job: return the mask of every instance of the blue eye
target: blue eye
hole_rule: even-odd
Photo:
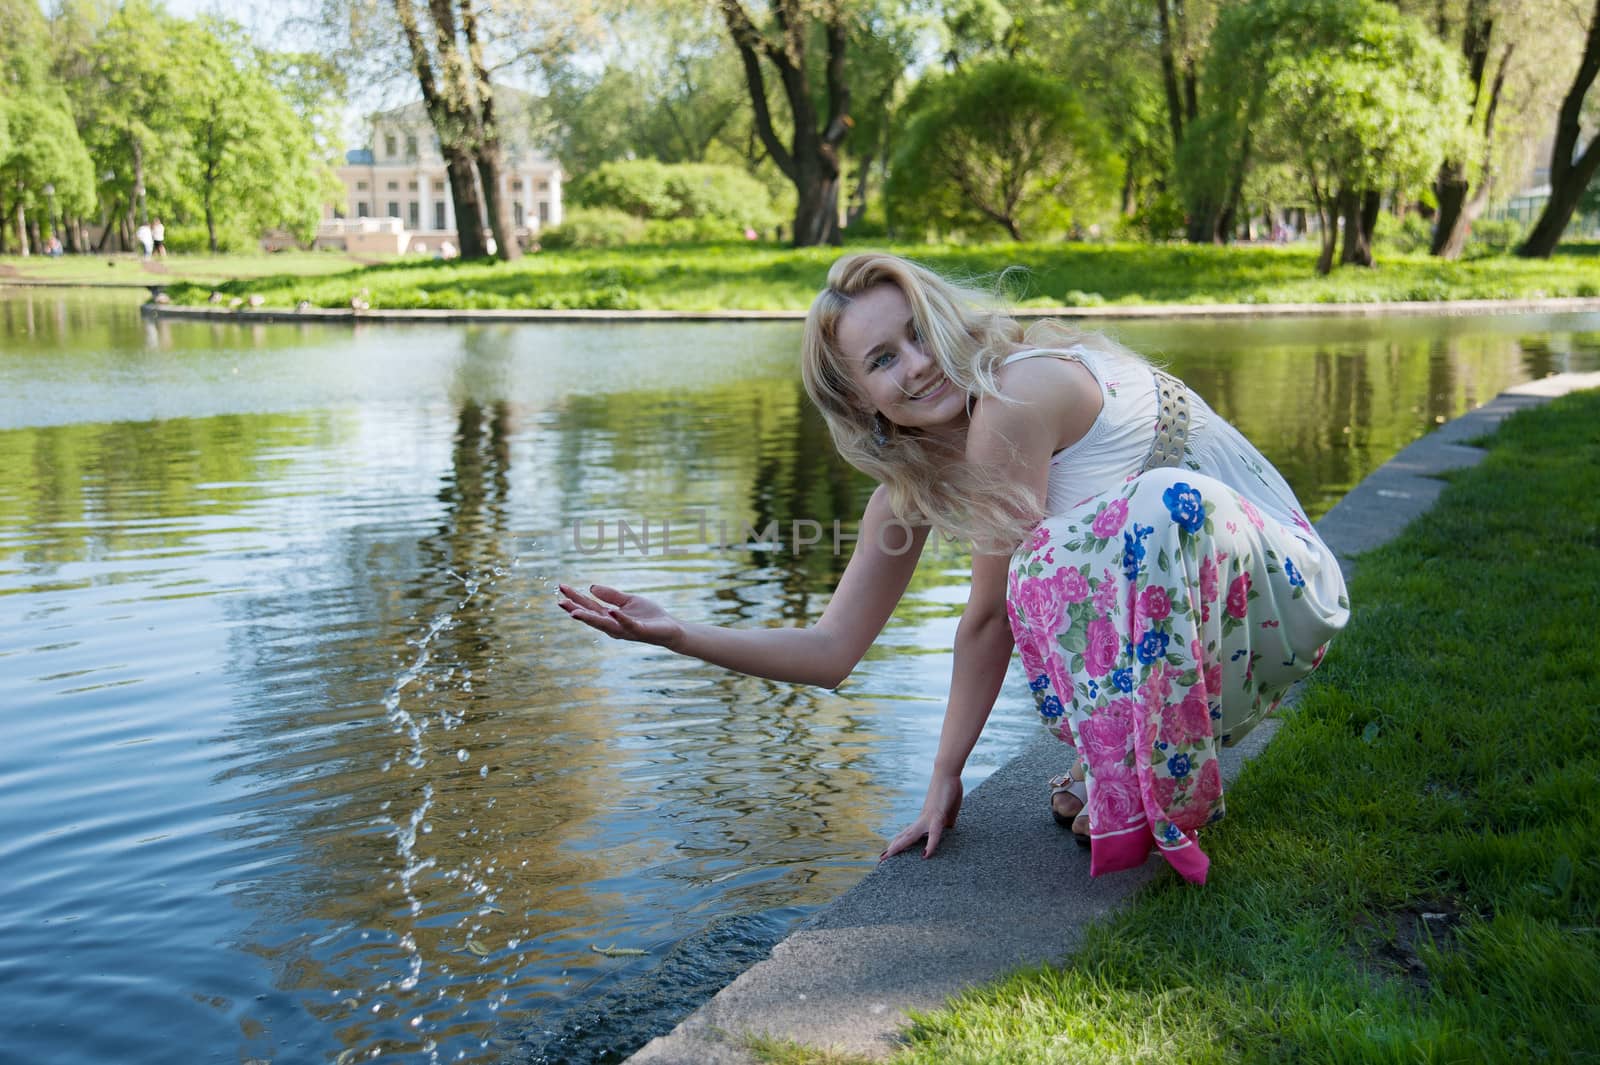
[[[873,357],[869,364],[869,369],[878,369],[886,366],[894,360],[896,354],[893,350],[886,350]]]

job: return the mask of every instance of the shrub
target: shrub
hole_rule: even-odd
[[[568,210],[561,224],[541,230],[539,237],[541,246],[548,249],[611,247],[642,242],[646,237],[647,224],[644,220],[614,208],[574,208]]]
[[[1432,221],[1414,213],[1408,213],[1403,219],[1397,222],[1388,214],[1381,215],[1375,239],[1388,248],[1402,254],[1426,254],[1431,246],[1434,225]]]
[[[204,225],[178,225],[168,224],[165,228],[164,238],[165,246],[170,253],[196,254],[210,254],[208,231]],[[255,238],[242,230],[218,229],[218,252],[233,253],[257,250],[257,242]]]
[[[780,220],[767,187],[740,167],[716,164],[665,164],[651,159],[609,162],[574,182],[570,195],[574,203],[591,209],[608,208],[645,220],[706,220],[727,222],[741,232],[747,226],[758,230],[769,229]]]
[[[1496,254],[1509,251],[1525,238],[1528,227],[1516,219],[1479,219],[1472,224],[1470,235],[1470,244],[1475,251]]]

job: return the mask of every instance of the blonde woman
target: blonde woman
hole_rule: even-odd
[[[924,841],[923,857],[932,857],[962,805],[961,771],[992,709],[1014,648],[1019,651],[1039,714],[1068,748],[1069,771],[1051,783],[1052,813],[1091,846],[1091,875],[1139,866],[1153,847],[1187,880],[1204,882],[1209,864],[1196,831],[1224,813],[1217,753],[1271,713],[1289,685],[1312,670],[1349,614],[1341,572],[1280,475],[1241,435],[1177,380],[1106,338],[1045,322],[1026,330],[988,300],[900,257],[851,254],[836,261],[805,322],[803,381],[845,459],[879,482],[863,513],[856,549],[823,615],[810,627],[745,631],[681,621],[643,597],[596,585],[586,594],[562,584],[560,605],[572,617],[616,638],[651,643],[744,673],[834,688],[846,678],[881,630],[906,588],[930,530],[973,543],[971,591],[957,631],[952,684],[927,794],[920,815],[886,845],[884,859]]]

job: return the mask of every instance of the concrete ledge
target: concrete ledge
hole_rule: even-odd
[[[503,322],[612,322],[804,320],[805,310],[695,311],[647,310],[490,310],[430,309],[358,310],[346,308],[241,308],[234,311],[218,305],[190,306],[148,302],[141,307],[144,314],[154,317],[267,322],[388,322],[411,323]],[[1379,303],[1215,304],[1166,304],[1081,307],[1025,308],[1014,312],[1019,319],[1054,318],[1100,321],[1170,318],[1376,317],[1387,316],[1477,316],[1492,314],[1600,312],[1600,298],[1577,297],[1530,300],[1403,301]]]
[[[1042,732],[1039,738],[967,797],[958,828],[947,836],[935,861],[923,861],[916,850],[878,866],[853,888],[818,913],[670,1033],[650,1042],[628,1060],[635,1065],[755,1065],[746,1038],[764,1035],[875,1057],[891,1054],[909,1011],[937,1008],[958,991],[994,980],[1020,967],[1063,960],[1078,946],[1088,923],[1112,911],[1158,874],[1163,865],[1157,857],[1138,870],[1090,880],[1087,855],[1049,817],[1044,782],[1064,765],[1061,744]],[[1509,413],[1565,393],[1600,386],[1600,373],[1561,375],[1518,387],[1415,442],[1363,481],[1318,524],[1341,562],[1392,539],[1438,498],[1440,473],[1477,463],[1483,453],[1466,444],[1490,433]],[[1270,719],[1222,758],[1227,780],[1269,742],[1279,723]]]

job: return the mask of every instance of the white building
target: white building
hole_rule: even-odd
[[[326,204],[316,240],[317,247],[336,247],[359,253],[438,253],[446,244],[459,249],[458,227],[442,152],[422,102],[373,115],[370,128],[372,146],[346,152],[346,164],[337,171],[346,191],[343,204]],[[496,87],[496,110],[504,155],[500,192],[519,240],[526,246],[542,228],[560,223],[562,216],[562,173],[559,163],[534,147],[530,117],[531,96],[516,90]],[[487,218],[477,220],[487,235]]]

